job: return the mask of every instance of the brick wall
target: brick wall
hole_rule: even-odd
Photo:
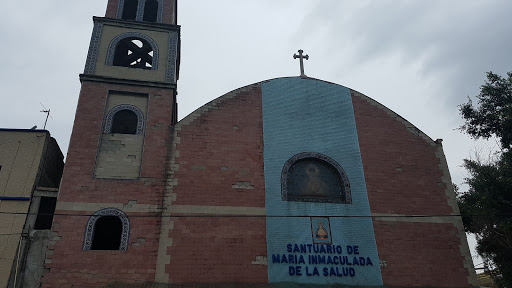
[[[263,140],[261,108],[261,91],[259,86],[255,85],[228,94],[207,104],[181,121],[176,127],[175,149],[176,163],[173,173],[177,185],[172,188],[175,199],[170,208],[192,217],[173,218],[174,225],[169,234],[172,244],[167,251],[170,256],[170,262],[166,267],[170,283],[205,282],[215,283],[222,282],[267,282],[267,266],[262,261],[266,254],[266,224],[264,215],[253,217],[247,217],[247,212],[252,208],[265,208],[265,187],[263,165]],[[179,207],[189,207],[187,212]]]
[[[170,138],[169,131],[172,115],[173,96],[171,90],[140,88],[133,86],[119,86],[107,84],[84,82],[79,100],[74,127],[70,143],[59,200],[63,202],[116,203],[127,203],[132,200],[137,200],[139,204],[150,204],[157,205],[161,204],[161,198],[165,176],[165,163],[167,156],[167,147]],[[138,181],[126,181],[102,179],[93,179],[93,172],[98,149],[106,99],[109,89],[114,90],[144,93],[148,92],[150,96],[141,173],[142,178]]]
[[[215,108],[204,113],[187,125],[181,125],[181,130],[177,132],[180,142],[175,149],[179,151],[179,169],[175,176],[179,184],[174,188],[177,198],[173,205],[198,205],[260,207],[265,207],[263,159],[263,133],[261,111],[261,92],[258,88],[248,92],[242,93],[233,98],[218,103]],[[246,183],[250,189],[232,188],[238,183]]]
[[[357,125],[360,148],[362,156],[369,199],[373,213],[418,214],[450,214],[452,209],[447,203],[448,198],[445,194],[445,184],[441,181],[442,172],[439,168],[440,162],[436,155],[437,147],[433,141],[425,138],[424,134],[415,127],[407,128],[402,121],[406,121],[397,115],[393,115],[378,106],[373,105],[360,96],[355,96],[353,100],[354,109]]]
[[[352,98],[370,206],[373,216],[380,216],[373,222],[380,260],[384,261],[382,271],[384,285],[399,286],[467,287],[469,276],[466,251],[458,246],[464,246],[465,235],[459,224],[460,217],[403,218],[399,216],[410,215],[447,215],[458,214],[454,207],[454,193],[449,178],[442,166],[444,155],[439,155],[439,143],[433,141],[407,121],[375,101],[353,90]]]
[[[110,18],[116,18],[117,16],[117,9],[119,1],[120,0],[108,0],[108,2],[106,10],[105,17]]]
[[[55,245],[51,245],[46,266],[49,270],[43,277],[43,287],[72,287],[70,285],[99,286],[116,281],[132,282],[137,281],[153,281],[155,270],[160,230],[160,209],[162,202],[166,171],[167,149],[170,140],[169,127],[171,123],[174,96],[172,90],[108,84],[83,81],[72,135],[62,182],[60,189],[56,214],[76,214],[81,216],[55,216],[53,228],[60,238]],[[95,179],[93,173],[105,109],[106,98],[110,90],[149,93],[145,140],[141,173],[141,178],[134,180]],[[101,209],[114,207],[124,211],[130,220],[131,227],[128,251],[82,251],[83,240],[88,216]]]
[[[46,267],[50,269],[43,279],[44,287],[99,286],[118,281],[128,283],[138,282],[203,283],[243,282],[256,283],[268,282],[264,163],[263,158],[263,128],[261,84],[252,85],[231,92],[203,106],[176,124],[170,134],[169,126],[173,118],[171,114],[174,96],[170,90],[149,89],[149,104],[140,180],[93,179],[93,173],[108,89],[135,92],[148,92],[136,87],[84,82],[60,192],[57,213],[69,213],[77,216],[55,216],[54,230],[60,238],[49,254]],[[458,220],[451,217],[419,218],[403,218],[404,214],[448,215],[457,213],[448,173],[439,143],[433,141],[412,125],[388,109],[363,95],[352,90],[352,99],[366,183],[384,284],[388,286],[418,286],[467,287],[469,274],[464,245],[465,236]],[[131,227],[128,251],[82,251],[84,231],[89,215],[104,207],[114,207],[124,211],[130,219]]]
[[[468,287],[468,272],[463,265],[463,259],[459,251],[460,240],[457,236],[458,231],[451,223],[422,223],[400,222],[374,221],[374,226],[380,259],[386,262],[382,270],[383,280],[385,285],[400,287]]]
[[[173,242],[169,250],[171,261],[167,268],[172,283],[267,283],[267,266],[257,262],[259,257],[266,256],[266,226],[264,217],[253,218],[239,217],[217,217],[181,218],[175,221],[174,229],[171,234]]]

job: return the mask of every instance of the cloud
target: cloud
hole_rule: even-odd
[[[312,37],[318,33],[325,35],[323,41],[326,47],[345,47],[345,63],[352,66],[362,65],[376,59],[399,55],[403,66],[420,64],[419,74],[425,79],[432,79],[445,82],[444,100],[446,105],[455,106],[465,101],[465,97],[476,91],[475,83],[483,83],[486,71],[493,70],[501,74],[512,69],[511,57],[505,57],[512,49],[512,38],[507,36],[512,32],[512,22],[508,14],[512,9],[512,1],[410,1],[384,0],[382,1],[351,1],[343,2],[319,1],[302,23],[302,33],[306,32]]]

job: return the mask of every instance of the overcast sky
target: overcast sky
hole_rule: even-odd
[[[462,123],[456,107],[478,92],[488,70],[503,75],[512,69],[512,16],[512,0],[431,0],[427,1],[385,0],[180,0],[177,20],[182,27],[182,52],[180,78],[178,85],[179,120],[211,100],[239,87],[271,78],[299,75],[299,63],[291,57],[300,48],[311,57],[304,65],[308,76],[340,84],[361,92],[392,109],[435,140],[441,137],[454,183],[461,184],[467,175],[461,165],[462,159],[470,157],[476,152],[487,154],[496,144],[477,142],[456,130]],[[0,53],[2,60],[0,67],[1,98],[0,128],[43,128],[45,116],[40,103],[52,111],[47,127],[66,154],[80,88],[78,74],[83,71],[93,25],[92,16],[104,16],[107,0],[70,1],[66,0],[3,0],[3,14],[0,20]]]

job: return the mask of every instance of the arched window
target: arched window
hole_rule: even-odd
[[[110,42],[108,50],[105,64],[111,66],[116,66],[154,70],[158,69],[159,54],[157,45],[155,41],[145,34],[134,32],[127,32],[117,36]]]
[[[352,203],[351,193],[349,180],[341,166],[328,156],[318,153],[301,153],[294,156],[286,162],[283,168],[281,177],[282,193],[282,199],[286,201],[318,202],[337,203]]]
[[[128,217],[120,210],[113,208],[106,208],[95,213],[90,217],[86,227],[83,250],[128,250],[129,233],[130,227]]]
[[[125,1],[120,1],[120,5],[123,5],[123,7],[122,14],[121,18],[127,20],[136,20],[138,8],[138,0],[123,0]],[[124,2],[124,5],[121,3],[122,2]]]
[[[120,40],[115,49],[113,64],[114,66],[118,66],[134,68],[151,69],[153,66],[153,54],[154,54],[152,46],[146,40],[139,38],[131,37]]]
[[[127,134],[142,135],[144,131],[144,115],[140,109],[133,105],[126,104],[122,104],[114,107],[108,113],[105,122],[104,133],[112,133]]]
[[[113,118],[112,123],[111,133],[128,134],[136,134],[137,130],[138,117],[133,111],[125,109],[126,110],[121,110],[115,114]]]
[[[150,22],[157,22],[159,4],[157,0],[146,0],[145,4],[144,9],[143,21]]]

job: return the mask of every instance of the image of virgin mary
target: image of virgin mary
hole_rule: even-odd
[[[317,229],[315,233],[316,235],[316,239],[323,240],[329,239],[329,235],[327,230],[324,227],[322,222],[319,222],[317,223],[319,227]]]

